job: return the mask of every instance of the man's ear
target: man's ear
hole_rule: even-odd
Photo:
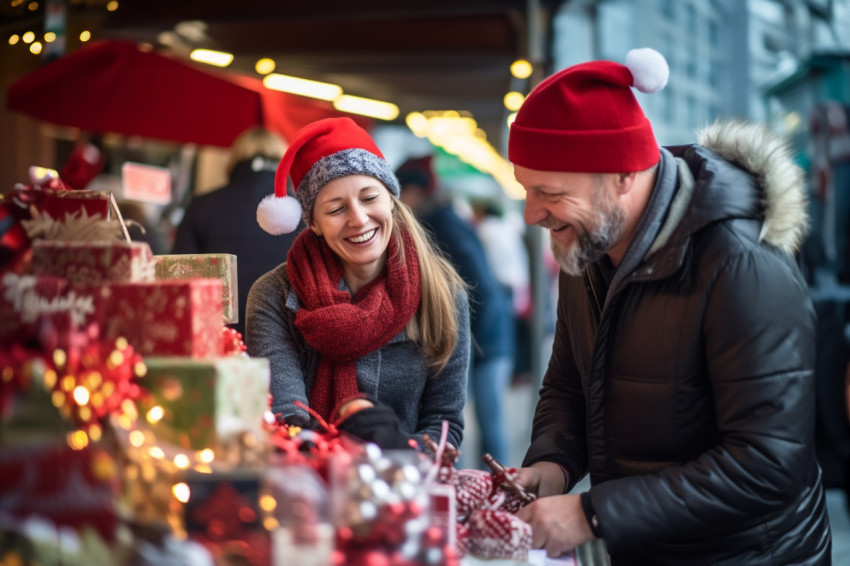
[[[617,173],[615,183],[616,181],[617,191],[619,195],[625,195],[634,187],[637,174],[637,172],[630,172],[626,173]]]

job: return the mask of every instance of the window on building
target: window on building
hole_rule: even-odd
[[[673,42],[670,33],[663,31],[659,33],[659,51],[666,59],[671,70],[671,71],[675,69],[675,51],[673,47]]]
[[[661,115],[664,122],[671,125],[675,122],[676,115],[675,110],[675,102],[674,89],[668,84],[665,88],[660,91],[661,97]]]
[[[702,119],[699,113],[699,109],[697,101],[694,96],[688,95],[685,102],[686,114],[686,122],[689,126],[693,127],[700,126]]]
[[[695,5],[688,3],[685,8],[685,28],[688,34],[693,38],[697,37],[697,17]]]
[[[685,72],[688,77],[693,79],[697,78],[698,73],[697,70],[697,57],[693,52],[689,52],[686,56],[685,65]]]
[[[716,88],[719,79],[718,64],[714,57],[708,59],[708,63],[707,81],[709,85]]]
[[[716,21],[712,20],[708,22],[708,38],[709,44],[713,47],[717,47],[719,44],[719,30],[718,25]]]

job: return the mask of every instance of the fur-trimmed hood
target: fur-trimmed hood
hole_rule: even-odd
[[[793,254],[798,250],[809,229],[805,178],[802,169],[794,163],[793,154],[787,141],[762,125],[738,120],[716,122],[699,131],[697,137],[698,143],[716,154],[753,174],[761,191],[760,199],[763,207],[765,219],[759,239]]]

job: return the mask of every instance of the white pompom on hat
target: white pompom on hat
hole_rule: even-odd
[[[649,48],[631,49],[627,54],[625,61],[625,65],[630,71],[632,75],[634,88],[645,93],[653,93],[665,88],[669,78],[669,67],[665,58],[656,50]]]
[[[509,160],[514,164],[541,171],[553,171],[599,173],[630,172],[646,170],[660,160],[660,150],[650,124],[632,91],[632,87],[643,92],[656,92],[666,85],[670,69],[661,53],[649,48],[631,50],[627,55],[625,65],[611,61],[591,61],[569,67],[545,79],[528,95],[511,126],[508,147]]]
[[[279,235],[293,232],[297,227],[302,216],[302,209],[300,203],[295,199],[287,196],[279,197],[275,194],[270,194],[263,198],[258,206],[257,213],[257,221],[263,230],[273,235]]]
[[[400,191],[397,179],[371,136],[349,117],[323,119],[313,122],[299,130],[277,167],[274,194],[266,196],[258,205],[257,220],[262,229],[271,234],[278,235],[294,231],[302,218],[308,226],[312,218],[312,208],[317,194],[322,187],[332,180],[349,175],[361,174],[374,177],[383,183],[391,193],[398,197]],[[295,198],[286,196],[287,178],[291,178],[295,189]]]

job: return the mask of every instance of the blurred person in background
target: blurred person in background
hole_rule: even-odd
[[[131,240],[148,243],[154,255],[159,255],[167,253],[168,247],[164,237],[152,221],[153,213],[148,210],[154,206],[134,200],[122,199],[117,201],[117,206],[127,226],[127,230]]]
[[[533,314],[530,284],[530,264],[528,251],[524,239],[524,226],[521,218],[508,216],[496,203],[488,199],[472,199],[470,203],[472,211],[472,223],[481,241],[494,274],[509,297],[513,312],[512,331],[516,347],[515,362],[513,372],[514,382],[526,382],[530,380],[530,318]]]
[[[231,326],[244,335],[247,295],[251,286],[259,277],[284,261],[288,250],[303,225],[291,233],[281,236],[272,236],[261,229],[256,222],[257,208],[262,199],[274,190],[275,170],[286,149],[285,143],[277,134],[260,127],[253,127],[240,134],[232,145],[226,168],[228,179],[227,184],[210,192],[192,198],[177,229],[171,254],[200,254],[213,253],[232,254],[237,257],[237,274],[239,321]]]
[[[330,118],[311,123],[300,130],[278,166],[275,193],[261,203],[256,216],[261,227],[272,234],[289,233],[300,221],[310,229],[302,230],[288,252],[285,263],[264,274],[251,288],[248,300],[246,344],[249,356],[269,358],[271,369],[272,412],[289,424],[301,426],[310,416],[301,405],[305,405],[328,422],[336,422],[341,429],[384,447],[401,448],[412,440],[421,447],[423,433],[440,440],[444,421],[448,422],[448,442],[459,448],[463,437],[463,419],[470,351],[469,306],[465,285],[450,264],[438,253],[408,207],[398,200],[399,183],[371,136],[349,118]],[[287,177],[296,188],[294,197],[286,197]]]
[[[487,452],[502,463],[509,458],[510,441],[504,409],[504,400],[513,373],[515,349],[510,300],[492,270],[481,242],[470,222],[460,217],[450,202],[439,195],[437,177],[433,168],[432,155],[407,160],[395,171],[401,187],[401,201],[411,208],[469,287],[471,315],[471,329],[474,342],[470,378],[470,391],[480,432],[480,446],[475,465],[483,467],[480,456]]]
[[[561,268],[555,341],[533,420],[532,439],[517,480],[540,497],[516,514],[533,527],[533,546],[554,557],[595,538],[603,539],[614,566],[637,564],[831,564],[831,535],[821,471],[815,453],[815,315],[808,288],[794,256],[807,229],[804,179],[786,143],[762,126],[737,121],[713,124],[698,134],[699,144],[661,148],[631,88],[652,93],[664,87],[670,71],[662,55],[652,49],[630,50],[624,62],[592,61],[572,66],[544,80],[529,94],[511,127],[508,152],[517,179],[526,190],[525,221],[549,230],[553,252]],[[589,473],[591,488],[578,495],[568,492]]]

